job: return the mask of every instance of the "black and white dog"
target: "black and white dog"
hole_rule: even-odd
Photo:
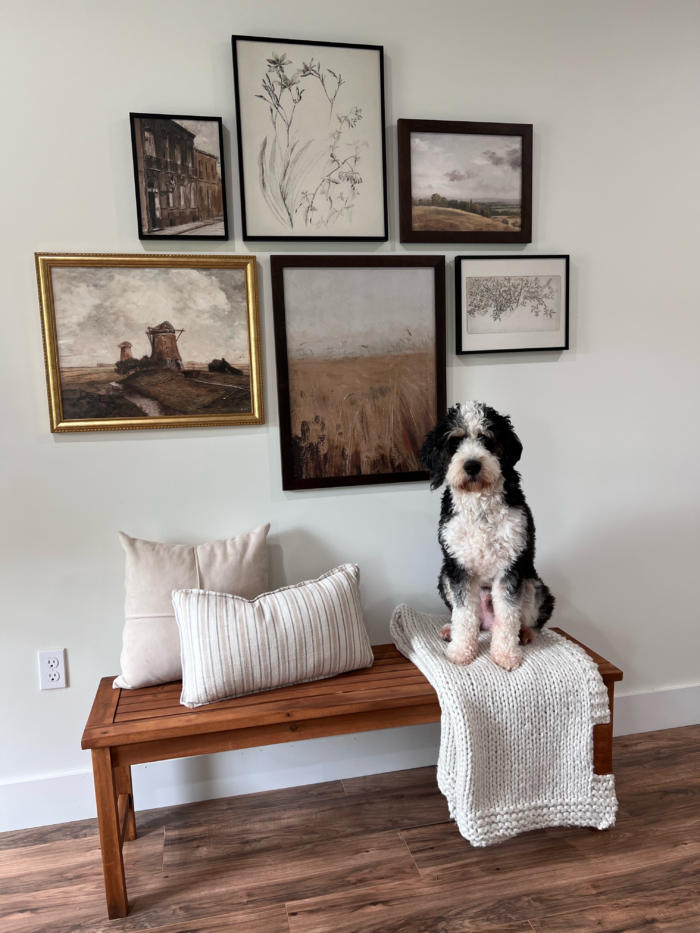
[[[532,514],[526,502],[515,466],[522,454],[522,445],[508,417],[477,401],[453,406],[425,439],[420,456],[431,477],[431,488],[436,489],[445,483],[439,526],[439,538],[444,558],[438,586],[441,597],[451,611],[451,624],[443,628],[442,637],[451,642],[446,655],[453,663],[467,665],[476,657],[479,629],[492,629],[491,656],[497,664],[510,672],[521,663],[520,643],[528,643],[552,615],[555,599],[535,571],[535,529]]]

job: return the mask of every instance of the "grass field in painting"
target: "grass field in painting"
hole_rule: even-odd
[[[236,364],[241,374],[209,373],[207,363],[186,363],[184,371],[161,368],[123,376],[115,372],[114,366],[94,367],[65,367],[60,370],[64,419],[139,418],[175,415],[231,414],[251,411],[250,369],[248,364]]]
[[[425,435],[434,426],[436,414],[435,381],[435,356],[427,351],[341,359],[289,360],[290,392],[295,478],[304,479],[414,471],[423,469],[417,456]]]
[[[520,217],[516,215],[501,218],[505,223],[495,217],[491,218],[451,208],[422,205],[413,205],[412,210],[412,222],[413,230],[418,231],[473,232],[471,231],[515,232],[520,230]]]

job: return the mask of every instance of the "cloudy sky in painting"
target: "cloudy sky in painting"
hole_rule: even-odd
[[[430,198],[435,192],[449,199],[465,200],[494,199],[521,199],[522,137],[419,133],[411,133],[412,198]]]
[[[98,268],[59,268],[51,270],[59,350],[60,366],[91,366],[101,363],[114,363],[119,357],[118,343],[130,341],[134,358],[151,354],[150,344],[145,332],[148,326],[156,326],[168,320],[176,330],[185,328],[177,343],[184,361],[206,362],[223,356],[231,362],[249,362],[244,271],[239,269],[204,270],[190,269]]]
[[[335,359],[431,349],[434,345],[434,272],[432,268],[288,268],[284,270],[285,312],[289,356],[294,359]]]
[[[195,148],[199,149],[216,157],[217,161],[217,168],[220,175],[220,152],[219,125],[217,121],[209,120],[184,120],[178,119],[173,121],[196,135],[194,142]]]

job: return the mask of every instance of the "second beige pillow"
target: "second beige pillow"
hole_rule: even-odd
[[[133,689],[179,680],[182,676],[179,633],[172,604],[172,591],[189,588],[211,590],[240,596],[250,601],[268,589],[268,566],[266,540],[270,525],[266,524],[248,533],[198,546],[166,545],[134,538],[120,532],[119,537],[126,553],[125,598],[125,622],[121,660],[122,673],[114,682],[115,687]]]

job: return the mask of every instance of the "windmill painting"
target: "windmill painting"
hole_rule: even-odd
[[[123,429],[129,427],[170,427],[214,424],[261,423],[262,403],[254,257],[122,256],[74,256],[60,255],[37,255],[53,431]]]

